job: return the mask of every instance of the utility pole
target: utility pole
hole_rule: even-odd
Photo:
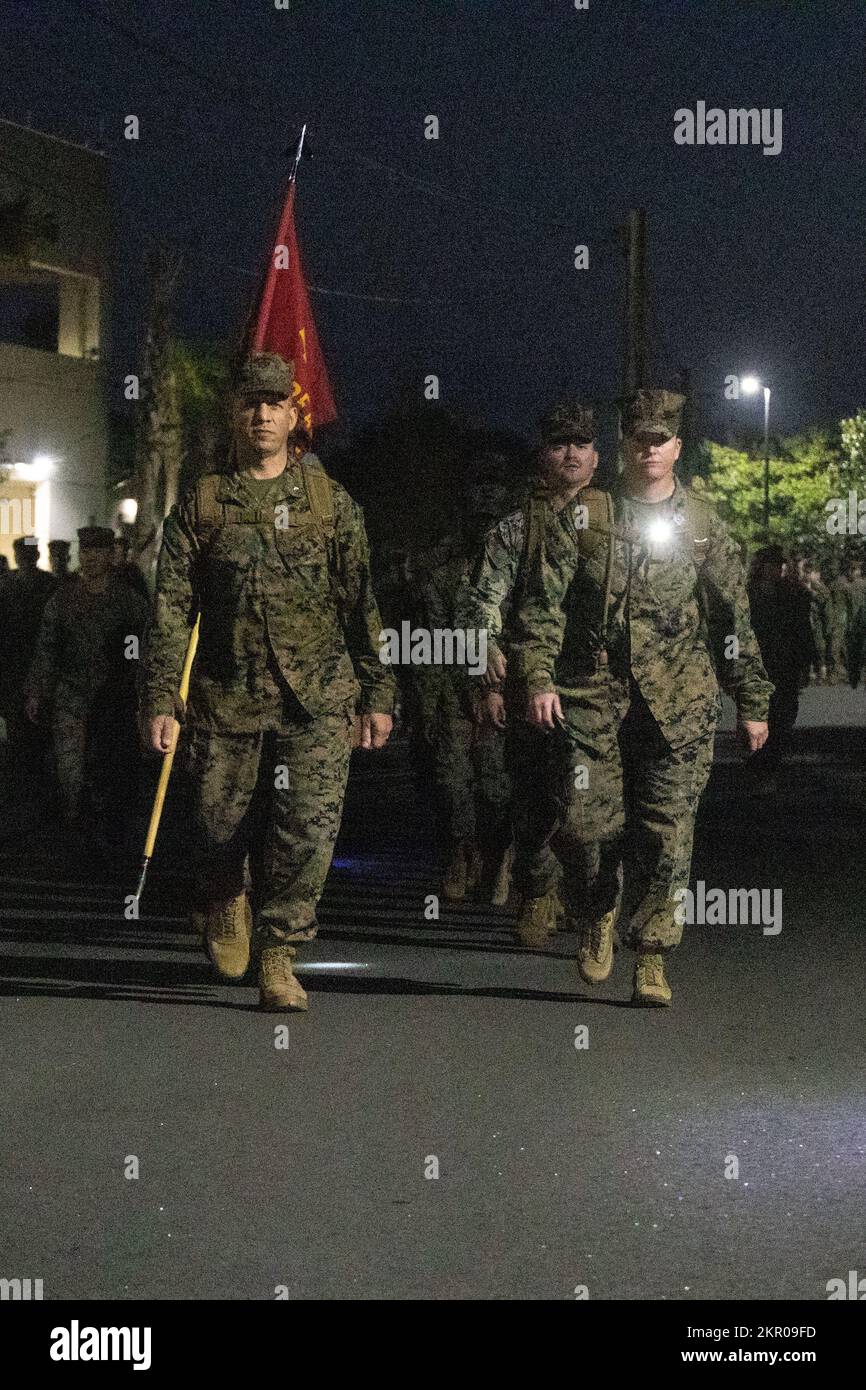
[[[694,472],[696,445],[695,418],[691,386],[691,372],[688,366],[682,365],[680,369],[680,377],[679,390],[685,398],[680,429],[680,433],[683,443],[680,466],[686,481],[690,482]]]
[[[763,500],[763,528],[765,541],[769,541],[770,522],[769,477],[769,410],[771,391],[769,387],[763,386],[764,408],[764,435],[763,439],[764,451]]]
[[[627,260],[625,303],[625,344],[623,374],[623,392],[628,394],[647,385],[648,367],[647,323],[648,317],[647,272],[647,223],[645,209],[631,209],[624,228],[624,249]]]

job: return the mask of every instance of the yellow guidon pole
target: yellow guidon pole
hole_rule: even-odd
[[[163,756],[163,762],[146,838],[141,873],[135,897],[140,899],[144,886],[150,861],[152,857],[178,742],[180,731],[180,724],[174,720],[170,746]],[[199,612],[190,634],[179,686],[180,701],[184,707],[187,701],[192,667],[195,657],[198,643],[201,617]]]

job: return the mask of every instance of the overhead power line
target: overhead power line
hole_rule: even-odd
[[[247,89],[242,83],[222,75],[217,78],[108,14],[91,0],[72,0],[75,4],[103,26],[118,33],[141,50],[158,59],[161,67],[173,66],[207,90],[216,101],[242,109],[247,120],[253,115],[266,125],[271,135],[286,126],[286,110],[274,99],[269,110],[262,107],[258,93]],[[568,221],[548,216],[528,214],[525,208],[497,200],[482,199],[455,189],[421,179],[405,170],[357,150],[333,135],[320,132],[317,142],[330,152],[413,188],[429,196],[472,209],[521,221],[525,226],[577,235],[580,231],[576,220]],[[606,242],[608,233],[593,235],[580,233],[585,239]]]

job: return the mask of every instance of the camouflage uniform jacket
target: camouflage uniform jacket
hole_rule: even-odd
[[[37,569],[32,573],[15,570],[0,577],[0,712],[9,715],[17,714],[26,695],[27,677],[37,644],[41,621],[47,603],[58,587],[56,581],[47,571]]]
[[[311,510],[299,462],[290,463],[263,496],[237,470],[220,476],[215,499],[223,509],[224,524],[208,530],[200,511],[202,480],[174,507],[165,522],[153,610],[141,673],[140,702],[145,718],[172,713],[191,624],[197,608],[201,613],[200,639],[190,687],[189,717],[197,726],[214,732],[251,733],[261,730],[277,671],[309,716],[331,713],[352,699],[361,712],[391,713],[395,681],[378,654],[381,622],[371,584],[368,546],[362,511],[343,488],[333,482],[334,523],[331,535]],[[317,458],[307,454],[305,464],[320,469]]]
[[[521,507],[501,520],[487,532],[472,565],[468,583],[463,587],[459,599],[457,621],[464,627],[487,631],[488,660],[498,651],[507,653],[509,642],[509,625],[512,612],[519,603],[529,561],[527,532],[530,526],[530,508],[536,506],[542,526],[546,523],[549,506],[549,493],[540,480],[527,494]]]
[[[525,545],[526,519],[522,508],[504,518],[485,535],[481,549],[472,566],[468,582],[461,592],[458,620],[463,627],[487,631],[488,660],[498,651],[507,651],[507,630],[514,592],[518,582]]]
[[[832,628],[836,633],[844,633],[848,624],[851,608],[851,586],[846,576],[838,576],[827,585],[830,598],[830,612]]]
[[[28,689],[44,702],[54,699],[62,703],[67,713],[84,713],[89,710],[95,697],[110,691],[113,697],[133,691],[138,662],[138,646],[132,647],[127,643],[130,636],[140,640],[147,621],[148,609],[146,602],[123,581],[113,580],[104,594],[90,594],[77,577],[63,584],[46,605],[34,658],[28,678]]]
[[[416,617],[421,626],[431,634],[455,629],[458,622],[457,614],[468,580],[470,560],[466,544],[462,536],[447,536],[428,556],[428,566],[422,569],[419,575],[421,581],[416,588],[414,609]],[[459,699],[465,704],[469,691],[465,666],[447,666],[440,663],[432,667],[427,679],[434,683],[437,678],[452,685]]]
[[[456,614],[467,583],[470,565],[470,559],[466,546],[458,536],[443,541],[438,564],[434,565],[426,575],[418,591],[419,615],[425,627],[430,630],[453,628],[457,620]]]
[[[615,539],[611,556],[607,531],[578,546],[580,497],[548,522],[542,555],[528,580],[526,596],[516,617],[514,652],[519,672],[530,694],[558,690],[580,698],[581,687],[607,682],[612,707],[627,708],[631,682],[637,686],[671,747],[679,747],[713,728],[717,717],[719,681],[735,702],[741,718],[764,721],[773,687],[766,677],[751,624],[742,568],[736,547],[712,507],[692,494],[691,513],[700,517],[700,527],[690,537],[686,514],[686,490],[677,480],[672,497],[652,508],[631,501],[617,488],[611,493]],[[671,540],[651,542],[646,537],[647,517],[670,521]],[[737,637],[737,658],[721,655],[726,639]],[[606,629],[603,616],[608,585],[609,599]]]
[[[822,582],[818,581],[810,585],[810,618],[816,651],[818,664],[822,665],[827,664],[833,624],[831,592]]]

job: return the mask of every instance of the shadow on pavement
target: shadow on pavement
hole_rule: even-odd
[[[147,960],[108,960],[90,957],[62,958],[3,955],[0,959],[0,997],[46,997],[203,1006],[259,1012],[255,1004],[216,995],[215,990],[250,990],[255,984],[254,972],[238,983],[215,979],[211,965],[204,959],[184,962]],[[397,977],[310,976],[301,971],[305,988],[312,994],[427,996],[431,995],[524,1000],[570,1004],[590,1004],[627,1009],[629,1002],[599,998],[586,994],[501,986],[463,986]]]

